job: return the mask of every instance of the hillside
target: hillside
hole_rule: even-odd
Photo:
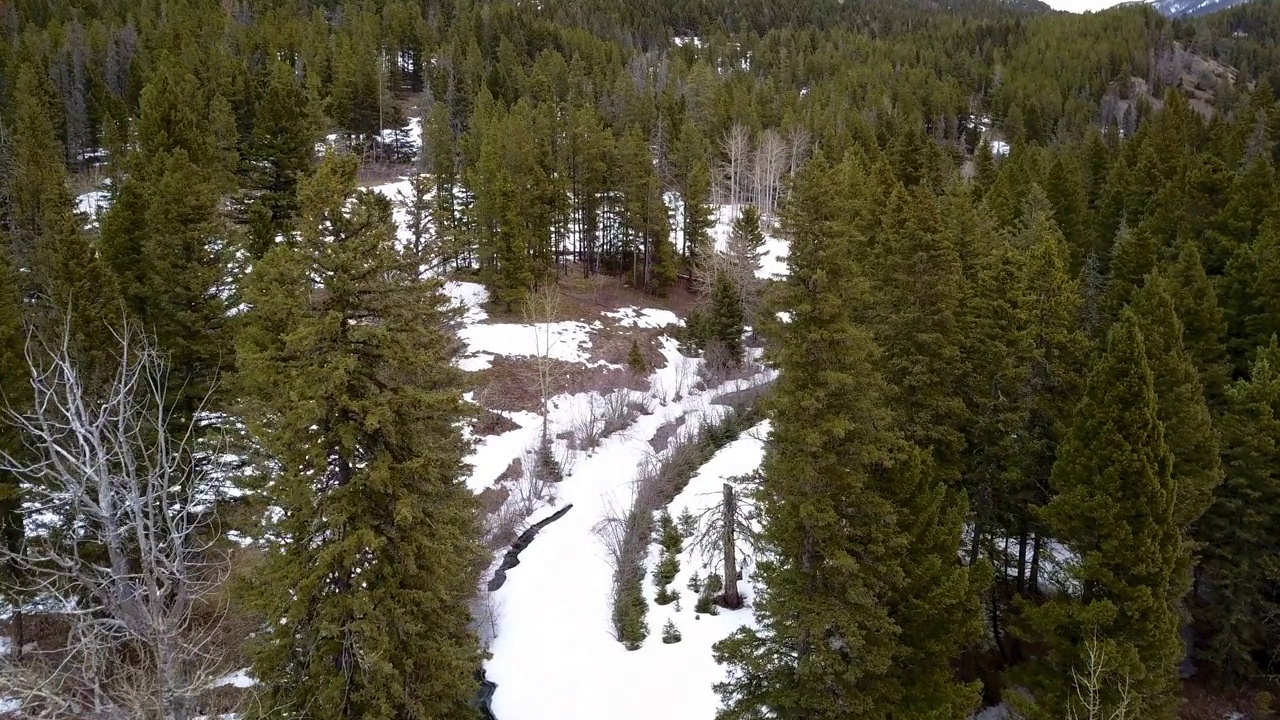
[[[0,7],[0,457],[0,716],[17,720],[407,720],[702,720],[934,718],[980,720],[1269,720],[1280,674],[1280,192],[1280,1],[1260,0],[1224,9],[1134,4],[1086,14],[1054,12],[1035,0],[572,1],[22,0]]]

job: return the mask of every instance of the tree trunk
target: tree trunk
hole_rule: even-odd
[[[1027,547],[1028,533],[1027,522],[1023,520],[1020,527],[1018,540],[1019,546],[1017,576],[1016,587],[1019,594],[1026,594],[1025,586],[1027,563],[1026,553]]]
[[[723,487],[724,558],[724,604],[727,609],[739,609],[743,604],[738,587],[738,577],[736,557],[735,535],[736,501],[733,485],[724,482]]]
[[[1042,545],[1042,540],[1041,535],[1037,532],[1034,536],[1029,579],[1029,592],[1033,597],[1039,595],[1039,573],[1040,553]]]

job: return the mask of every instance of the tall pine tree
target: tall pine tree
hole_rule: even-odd
[[[243,387],[251,398],[255,429],[280,462],[271,501],[283,511],[278,530],[289,541],[269,555],[255,596],[267,616],[281,620],[256,648],[253,673],[265,684],[264,707],[314,719],[466,718],[482,653],[469,627],[471,599],[482,559],[473,497],[463,484],[465,445],[458,426],[464,414],[458,372],[450,365],[458,345],[448,326],[450,314],[437,282],[414,280],[395,249],[390,206],[354,189],[356,164],[353,158],[330,158],[302,185],[301,239],[272,249],[255,268],[246,293],[253,313],[239,344]]]
[[[1076,673],[1087,673],[1086,643],[1097,641],[1112,664],[1101,670],[1102,698],[1107,707],[1115,707],[1125,686],[1131,697],[1130,714],[1147,719],[1172,718],[1177,702],[1177,666],[1182,654],[1180,601],[1187,588],[1187,547],[1176,518],[1177,486],[1171,474],[1173,460],[1164,437],[1152,375],[1137,318],[1126,309],[1108,334],[1106,347],[1094,363],[1083,398],[1053,468],[1052,485],[1057,494],[1043,512],[1050,534],[1077,558],[1069,565],[1066,591],[1025,612],[1023,634],[1044,649],[1027,667],[1022,677],[1031,692],[1030,718],[1059,718],[1066,709],[1082,712],[1074,684]]]

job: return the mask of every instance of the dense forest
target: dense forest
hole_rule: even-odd
[[[1179,717],[1190,689],[1246,699],[1250,718],[1269,718],[1280,658],[1280,1],[1261,0],[1191,20],[1169,20],[1143,5],[1069,16],[1036,2],[885,0],[542,0],[225,0],[13,0],[0,8],[0,580],[6,607],[0,693],[15,718],[195,718],[218,706],[208,680],[228,668],[205,641],[231,633],[255,683],[237,709],[245,718],[476,718],[485,647],[475,628],[477,587],[494,557],[485,506],[465,483],[480,405],[459,366],[461,313],[443,292],[446,279],[482,283],[493,314],[530,318],[575,280],[605,277],[644,296],[690,298],[680,346],[714,366],[741,366],[756,346],[778,377],[755,411],[772,427],[749,502],[760,557],[751,604],[755,622],[718,642],[720,720],[962,718],[997,702],[1030,720]],[[756,277],[765,235],[790,245],[784,278]],[[552,467],[547,368],[541,367],[541,464]],[[620,641],[643,641],[643,624],[615,597]],[[407,176],[410,193],[398,203],[369,187]],[[727,562],[721,604],[740,605]],[[631,370],[650,362],[633,339]]]

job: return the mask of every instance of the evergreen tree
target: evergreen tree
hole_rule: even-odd
[[[895,527],[893,505],[875,489],[875,476],[885,471],[899,445],[890,432],[886,385],[878,373],[878,354],[871,336],[853,321],[852,305],[865,301],[866,286],[853,263],[849,238],[840,229],[831,165],[815,159],[797,174],[783,217],[783,233],[791,241],[790,272],[780,291],[779,305],[793,314],[768,351],[781,376],[775,389],[771,435],[756,502],[764,524],[762,539],[768,551],[755,573],[761,587],[754,604],[759,629],[744,628],[715,646],[716,660],[729,666],[727,680],[716,687],[725,706],[717,717],[728,720],[764,717],[824,719],[881,718],[895,713],[901,700],[895,663],[904,653],[886,600],[906,580],[899,561],[908,544]]]
[[[958,483],[966,412],[961,389],[968,370],[962,347],[966,323],[967,284],[953,237],[944,230],[936,201],[921,185],[909,191],[899,187],[890,198],[883,229],[872,250],[874,278],[877,282],[873,326],[878,342],[885,351],[884,375],[894,389],[894,403],[900,410],[907,439],[932,453],[941,471]]]
[[[760,226],[761,218],[754,205],[747,205],[742,208],[738,218],[734,221],[728,238],[725,256],[726,269],[741,296],[746,324],[753,324],[762,304],[763,281],[758,277],[764,255],[764,236]]]
[[[620,139],[618,163],[621,169],[622,222],[627,240],[632,284],[650,294],[662,295],[676,281],[677,269],[675,249],[670,240],[666,205],[662,196],[662,188],[648,145],[638,131],[633,128]]]
[[[279,460],[280,471],[270,489],[272,503],[283,511],[278,530],[290,541],[269,556],[254,595],[261,610],[281,623],[256,646],[254,673],[265,685],[263,707],[311,718],[467,717],[482,652],[468,625],[478,566],[483,564],[473,497],[463,483],[467,447],[459,431],[463,410],[458,372],[450,365],[458,346],[448,327],[450,314],[437,282],[414,280],[395,250],[390,206],[354,189],[356,164],[353,158],[329,158],[301,186],[301,237],[271,250],[255,268],[246,291],[253,313],[239,343],[243,388],[249,393],[255,430]]]
[[[0,401],[10,412],[25,412],[30,406],[30,372],[24,355],[25,339],[22,302],[17,277],[5,252],[0,252]],[[17,474],[0,471],[0,540],[12,558],[21,552],[25,539],[25,529],[20,478]],[[23,570],[15,564],[0,565],[0,576],[3,580],[4,600],[14,609],[8,625],[12,646],[20,655],[25,644],[22,608],[24,601],[17,589],[23,587]],[[0,426],[0,453],[15,458],[22,454],[23,440],[14,424],[4,421]]]
[[[1225,479],[1195,533],[1201,544],[1202,569],[1199,584],[1202,601],[1195,605],[1194,616],[1207,630],[1202,656],[1216,674],[1232,679],[1254,678],[1259,672],[1271,672],[1275,661],[1274,641],[1280,629],[1276,620],[1280,615],[1275,589],[1280,577],[1280,539],[1273,530],[1280,521],[1280,347],[1273,338],[1269,346],[1259,349],[1247,379],[1240,379],[1225,389],[1225,409],[1220,421],[1222,455]]]
[[[269,66],[262,99],[259,103],[248,145],[250,149],[246,156],[248,185],[255,193],[248,210],[251,235],[250,251],[255,258],[260,258],[280,234],[287,233],[297,212],[297,185],[300,177],[308,171],[311,165],[318,128],[311,127],[306,96],[291,67],[277,60]]]
[[[721,272],[716,275],[712,288],[710,310],[707,322],[707,331],[710,343],[724,353],[724,361],[731,366],[737,366],[742,362],[743,356],[744,311],[742,297],[738,288],[725,272]]]
[[[1101,677],[1104,704],[1112,708],[1124,682],[1128,686],[1131,712],[1143,718],[1172,718],[1177,702],[1177,667],[1182,652],[1180,603],[1186,588],[1187,547],[1176,518],[1177,488],[1170,471],[1173,459],[1165,442],[1153,380],[1137,319],[1126,310],[1108,334],[1106,348],[1095,360],[1083,398],[1054,464],[1052,482],[1057,495],[1043,511],[1050,533],[1079,559],[1068,568],[1068,590],[1024,612],[1024,636],[1043,647],[1043,653],[1029,664],[1023,674],[1035,704],[1029,709],[1032,718],[1058,718],[1066,707],[1079,713],[1081,700],[1074,691],[1072,674],[1085,672],[1085,643],[1096,639],[1111,661]]]
[[[47,342],[61,343],[64,331],[69,333],[70,348],[88,382],[96,382],[104,372],[115,372],[104,365],[114,344],[109,326],[117,321],[119,312],[113,286],[76,216],[63,162],[63,151],[56,137],[46,90],[27,67],[19,78],[18,87],[20,94],[14,116],[10,163],[6,185],[9,189],[6,250],[15,269],[12,279],[29,302],[23,314],[31,321],[33,327]]]
[[[783,231],[791,241],[790,272],[780,292],[780,306],[793,313],[789,323],[773,326],[777,334],[769,351],[781,374],[776,391],[772,430],[757,500],[765,522],[763,540],[770,553],[757,572],[763,586],[755,605],[761,628],[741,630],[716,646],[717,661],[730,664],[728,680],[717,687],[725,704],[720,718],[854,718],[963,716],[977,703],[977,685],[956,683],[951,663],[962,647],[979,633],[976,599],[981,580],[955,563],[965,508],[931,469],[927,454],[911,447],[894,434],[887,386],[876,371],[878,352],[870,335],[857,324],[853,314],[869,289],[853,262],[850,224],[839,216],[839,196],[831,167],[819,158],[800,171],[783,214]]]
[[[681,129],[674,155],[676,173],[683,208],[681,233],[683,241],[680,250],[686,261],[691,264],[697,261],[697,253],[707,244],[709,231],[713,224],[710,207],[711,179],[709,165],[710,146],[696,124],[687,117]]]
[[[1194,243],[1185,241],[1179,245],[1176,261],[1166,271],[1170,281],[1170,290],[1177,315],[1183,326],[1183,343],[1195,364],[1210,407],[1218,405],[1222,393],[1230,378],[1230,370],[1226,350],[1226,321],[1217,299],[1217,291],[1205,272],[1198,249]]]
[[[1018,539],[1017,590],[1022,593],[1039,593],[1039,569],[1044,530],[1035,510],[1049,501],[1050,478],[1063,437],[1069,425],[1073,405],[1079,396],[1089,342],[1078,327],[1081,303],[1078,286],[1069,274],[1069,249],[1048,212],[1035,211],[1035,204],[1029,200],[1018,241],[1027,253],[1021,281],[1027,350],[1026,381],[1022,399],[1024,413],[1020,438],[1020,479],[1010,502],[1008,516],[1014,521]]]
[[[1211,503],[1213,491],[1223,478],[1216,435],[1195,365],[1183,345],[1183,327],[1177,315],[1171,295],[1171,282],[1159,274],[1153,274],[1136,294],[1131,307],[1142,329],[1147,360],[1153,376],[1158,406],[1157,416],[1164,428],[1165,441],[1173,456],[1172,475],[1176,497],[1174,521],[1185,534]]]
[[[471,183],[476,199],[471,209],[471,225],[476,237],[481,281],[486,284],[495,300],[511,311],[522,306],[535,281],[535,274],[531,254],[536,239],[521,213],[522,201],[517,182],[507,164],[507,149],[509,134],[523,132],[512,127],[504,114],[479,118],[473,130],[479,140],[479,157],[471,176]],[[490,105],[482,102],[482,108]]]
[[[1104,317],[1112,319],[1117,318],[1122,308],[1131,300],[1134,293],[1144,285],[1146,276],[1156,268],[1158,257],[1153,238],[1145,227],[1133,228],[1123,222],[1112,247],[1109,263],[1110,281],[1103,302]]]

